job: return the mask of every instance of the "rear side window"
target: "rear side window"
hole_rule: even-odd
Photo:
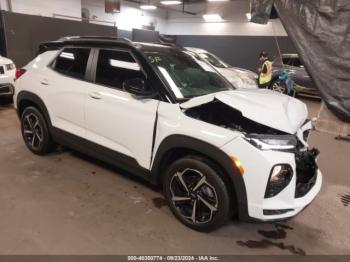
[[[52,67],[54,70],[62,74],[79,79],[84,79],[85,75],[90,52],[90,48],[65,48],[57,57],[55,61],[53,62]]]
[[[282,59],[284,65],[288,65],[292,66],[292,62],[291,58],[287,58],[289,57],[285,58],[287,57],[283,58]]]
[[[144,78],[143,74],[139,66],[135,60],[130,53],[125,51],[105,50],[100,50],[98,60],[96,72],[96,83],[108,86],[119,89],[122,89],[123,82],[129,79],[140,78]]]

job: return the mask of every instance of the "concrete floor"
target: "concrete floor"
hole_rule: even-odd
[[[208,234],[192,231],[178,222],[165,204],[160,191],[123,172],[66,149],[44,157],[36,156],[29,152],[22,141],[19,128],[19,122],[11,105],[0,102],[0,244],[0,254],[232,254],[350,254],[350,205],[344,201],[344,195],[350,195],[350,143],[334,140],[333,136],[313,131],[310,143],[321,150],[319,165],[324,175],[324,184],[321,192],[312,204],[301,214],[288,222],[257,224],[245,223],[233,220],[219,230]],[[318,102],[308,102],[311,117],[316,114]]]

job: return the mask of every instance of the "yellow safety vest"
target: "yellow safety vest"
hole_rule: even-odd
[[[267,71],[266,73],[262,73],[261,71],[259,79],[259,84],[265,84],[271,81],[272,77],[272,64],[269,60],[265,61],[262,68],[263,68],[265,64],[265,67],[266,65]]]

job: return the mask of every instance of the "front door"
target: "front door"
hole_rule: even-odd
[[[151,156],[153,134],[157,108],[159,101],[155,99],[140,99],[123,90],[123,84],[125,80],[139,78],[146,79],[139,65],[134,58],[131,53],[125,50],[106,50],[102,49],[97,51],[96,58],[97,59],[95,84],[88,87],[88,93],[86,107],[86,135],[88,140],[132,158],[136,160],[141,167],[149,168]]]

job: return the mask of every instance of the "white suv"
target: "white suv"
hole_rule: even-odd
[[[162,184],[166,199],[172,211],[181,222],[196,230],[206,231],[216,228],[224,223],[234,214],[245,220],[272,220],[289,218],[297,214],[312,201],[320,190],[322,177],[315,160],[318,154],[316,149],[309,150],[306,141],[311,125],[306,119],[308,110],[304,104],[293,98],[266,90],[237,90],[204,61],[182,48],[155,44],[135,43],[120,39],[89,37],[70,37],[41,45],[41,53],[35,59],[22,69],[16,82],[15,103],[21,121],[22,133],[26,145],[34,154],[44,154],[52,150],[55,143],[62,144],[121,167],[155,184]]]

